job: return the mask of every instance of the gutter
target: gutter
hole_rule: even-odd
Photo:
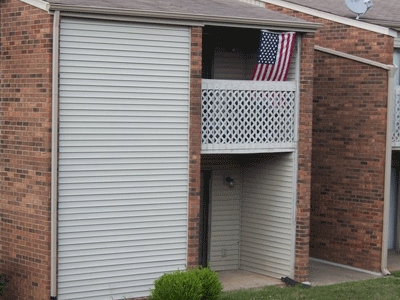
[[[385,172],[384,193],[384,205],[383,228],[382,247],[381,266],[381,270],[384,275],[391,275],[387,268],[388,246],[387,248],[389,226],[390,200],[391,167],[392,161],[392,137],[393,127],[392,120],[393,122],[394,100],[394,76],[397,68],[391,65],[388,71],[388,92],[387,115],[386,144]]]
[[[49,9],[49,3],[47,1],[41,0],[20,0],[20,1],[33,6],[43,10],[48,11]]]
[[[258,27],[260,28],[271,27],[275,29],[281,29],[299,32],[314,32],[322,26],[319,24],[308,22],[303,22],[275,20],[267,20],[255,18],[246,18],[225,16],[182,13],[166,12],[128,9],[101,7],[91,7],[75,5],[49,4],[48,10],[51,11],[62,11],[62,13],[91,14],[95,17],[98,15],[108,16],[131,17],[159,19],[179,21],[189,21],[203,24],[204,25],[212,25],[216,24],[221,25],[221,23],[232,26],[249,27],[253,28]]]
[[[321,47],[316,45],[314,48],[316,50],[363,63],[387,70],[388,74],[388,86],[387,113],[386,136],[385,161],[384,184],[384,195],[383,218],[381,261],[381,271],[383,275],[391,275],[387,268],[387,263],[388,249],[387,245],[388,237],[389,209],[390,211],[390,184],[392,156],[392,116],[394,104],[394,75],[397,68],[392,65],[388,65],[367,59],[331,49]]]
[[[59,77],[59,38],[60,16],[60,12],[55,10],[53,20],[53,46],[52,77],[52,141],[51,164],[51,243],[51,269],[50,273],[51,285],[51,299],[56,299],[57,293],[57,230],[58,182],[58,111]]]
[[[397,31],[396,28],[400,28],[400,21],[386,20],[375,19],[369,18],[366,16],[365,15],[362,19],[362,21],[379,26],[386,27],[395,31]]]

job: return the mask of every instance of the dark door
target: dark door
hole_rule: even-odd
[[[208,253],[209,245],[209,232],[210,210],[210,202],[211,180],[211,171],[207,170],[208,171],[201,171],[201,187],[200,210],[200,227],[199,236],[200,240],[199,243],[200,247],[199,252],[199,265],[206,267],[208,263],[208,259],[209,255]]]

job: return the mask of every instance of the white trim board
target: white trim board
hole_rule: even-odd
[[[50,6],[48,2],[41,0],[20,0],[20,1],[33,6],[48,12]]]
[[[388,65],[384,64],[374,61],[360,57],[335,50],[323,47],[316,45],[314,47],[315,50],[327,53],[341,57],[351,60],[356,61],[373,66],[383,69],[388,70],[393,67],[392,65]]]
[[[131,16],[115,15],[100,14],[88,13],[70,12],[66,11],[61,11],[61,17],[68,17],[86,19],[101,20],[114,21],[118,21],[136,23],[141,23],[162,25],[171,26],[196,26],[203,27],[204,23],[197,21],[184,20],[174,19],[167,19],[151,18]]]
[[[261,7],[264,7],[265,5],[262,1],[258,0],[240,0],[238,1],[250,4]]]
[[[396,38],[395,37],[394,44],[395,49],[396,48],[400,48],[400,37]]]
[[[260,1],[271,4],[294,10],[311,15],[332,21],[351,26],[374,32],[391,36],[397,38],[397,32],[389,28],[381,26],[363,22],[359,20],[351,19],[339,16],[331,13],[327,13],[319,10],[306,7],[301,5],[290,3],[280,0],[258,0]]]

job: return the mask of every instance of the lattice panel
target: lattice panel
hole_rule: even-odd
[[[392,133],[393,131],[392,138],[392,142],[394,146],[400,146],[400,88],[398,85],[395,89],[394,106],[393,126]]]
[[[250,148],[254,146],[266,146],[274,144],[293,144],[295,137],[295,85],[291,82],[265,82],[243,81],[203,80],[202,97],[202,145],[224,145],[234,149],[237,144],[242,150],[244,145]]]

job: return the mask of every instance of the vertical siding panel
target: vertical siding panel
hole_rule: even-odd
[[[299,45],[298,40],[301,38],[297,37],[295,42],[294,45],[292,57],[288,73],[287,81],[294,81],[299,79],[297,78],[296,77],[297,72],[296,67],[298,66],[299,54],[298,47]]]
[[[213,79],[240,80],[250,80],[253,73],[254,68],[257,62],[257,53],[250,54],[246,54],[239,52],[227,52],[226,50],[217,48],[214,54]],[[287,81],[292,81],[296,80],[296,69],[298,57],[298,44],[296,41],[288,73]]]
[[[247,63],[246,55],[240,52],[227,52],[226,50],[216,48],[214,55],[214,73],[213,79],[239,80],[250,80],[252,72],[250,65],[254,67],[254,63]]]
[[[240,229],[240,213],[241,191],[241,175],[239,169],[235,170],[218,170],[213,172],[212,181],[211,214],[211,231],[210,264],[211,268],[217,271],[236,270],[239,268],[239,251]],[[235,182],[235,186],[231,188],[224,183],[224,179],[228,176],[234,178]]]
[[[211,268],[218,271],[229,270],[235,270],[239,268],[239,251],[240,229],[240,205],[242,189],[241,178],[241,174],[240,155],[202,155],[202,169],[208,170],[212,170],[211,195],[211,233],[209,249],[209,259]],[[229,175],[235,179],[235,188],[230,188],[224,184],[224,178]]]
[[[165,272],[186,268],[187,251],[188,148],[190,39],[189,28],[73,19],[65,19],[61,21],[60,48],[59,212],[58,299],[117,299],[147,296],[154,280]]]
[[[293,207],[294,203],[293,198],[293,177],[294,165],[293,153],[274,155],[271,159],[263,161],[246,168],[243,172],[243,193],[241,223],[241,244],[240,268],[246,270],[262,274],[279,278],[282,276],[291,276],[292,259],[293,215]]]

